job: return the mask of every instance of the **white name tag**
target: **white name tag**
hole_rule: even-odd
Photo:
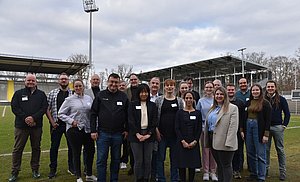
[[[177,105],[178,104],[175,103],[171,104],[171,107],[177,107]]]
[[[22,96],[22,101],[28,101],[28,96]]]
[[[135,106],[137,107],[135,108],[140,110],[141,108],[141,106]]]
[[[196,116],[190,116],[190,117],[191,120],[195,120],[196,118]]]
[[[250,100],[248,99],[250,98],[246,98],[246,101]]]
[[[122,104],[122,102],[116,102],[118,103],[116,104],[121,106]]]

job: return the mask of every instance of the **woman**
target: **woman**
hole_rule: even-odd
[[[175,126],[175,117],[178,110],[183,108],[183,103],[182,99],[174,95],[175,85],[175,80],[167,79],[164,83],[164,95],[158,97],[155,101],[156,105],[158,108],[158,119],[157,138],[158,142],[157,165],[157,171],[158,181],[166,181],[164,170],[164,163],[166,156],[166,151],[168,146],[170,149],[169,155],[170,163],[170,177],[172,182],[178,181],[178,169],[174,166],[175,152],[176,137]]]
[[[129,104],[128,115],[129,131],[128,140],[130,143],[134,158],[134,173],[136,180],[142,182],[150,180],[151,169],[152,153],[154,145],[155,135],[155,129],[157,125],[157,109],[156,104],[150,101],[150,87],[146,84],[140,84],[137,89],[137,96],[138,100],[134,101]]]
[[[217,167],[218,181],[223,182],[231,182],[233,173],[232,166],[232,162],[234,154],[238,147],[237,135],[238,129],[238,107],[230,103],[227,93],[224,87],[218,87],[214,92],[214,101],[212,106],[207,115],[204,133],[205,146],[211,148],[213,156],[217,163]]]
[[[268,140],[270,130],[271,114],[272,108],[269,102],[264,99],[262,87],[258,84],[254,84],[250,90],[250,98],[246,105],[246,115],[247,121],[245,127],[243,122],[241,128],[241,135],[243,139],[246,138],[246,142],[247,155],[249,159],[250,175],[248,180],[265,181],[266,169],[266,144]],[[246,137],[245,136],[244,129],[246,126]]]
[[[94,143],[91,137],[90,130],[90,111],[93,100],[90,96],[84,94],[84,85],[82,80],[76,79],[73,83],[75,91],[74,95],[70,96],[71,97],[66,98],[60,109],[59,108],[58,116],[62,121],[66,122],[66,126],[67,134],[72,149],[73,155],[73,161],[75,170],[75,174],[77,178],[77,182],[82,182],[81,173],[81,163],[80,159],[82,146],[83,144],[87,154],[86,166],[87,164],[87,170],[86,181],[97,181],[97,179],[92,173],[93,157],[95,152]]]
[[[175,129],[177,137],[176,151],[176,155],[175,166],[179,168],[179,175],[182,182],[186,182],[186,168],[188,168],[188,172],[189,176],[188,181],[193,182],[195,174],[195,168],[200,168],[201,166],[200,148],[198,143],[202,129],[202,122],[201,111],[195,110],[194,105],[194,96],[192,91],[188,91],[183,94],[185,105],[184,109],[177,111],[175,123]]]
[[[183,99],[185,99],[183,97],[184,93],[188,91],[189,90],[188,83],[184,81],[183,81],[179,83],[179,87],[178,96],[179,97]]]
[[[217,167],[216,162],[213,156],[210,148],[206,148],[204,145],[204,138],[203,131],[200,137],[200,138],[202,150],[202,165],[204,174],[203,175],[203,181],[209,181],[210,177],[214,181],[218,181],[218,179],[216,175],[216,169]],[[213,104],[213,99],[214,101],[213,95],[214,83],[213,85],[212,81],[207,81],[204,86],[204,90],[205,96],[200,99],[199,100],[196,107],[197,110],[201,111],[202,117],[202,128],[204,129],[205,122],[206,116],[209,110]]]

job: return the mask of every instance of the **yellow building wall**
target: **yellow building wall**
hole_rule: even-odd
[[[10,103],[11,102],[14,92],[14,81],[12,80],[8,80],[7,83],[7,99]]]

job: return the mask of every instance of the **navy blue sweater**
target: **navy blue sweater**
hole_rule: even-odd
[[[286,100],[284,97],[280,96],[280,102],[277,108],[276,105],[274,102],[274,97],[271,97],[271,98],[267,96],[266,99],[271,103],[272,107],[271,125],[271,126],[278,125],[282,125],[287,126],[289,122],[290,118],[290,113],[287,101]],[[284,114],[284,119],[282,119],[282,111]]]

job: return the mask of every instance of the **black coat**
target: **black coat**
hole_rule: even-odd
[[[46,112],[48,107],[47,97],[44,92],[38,89],[36,89],[32,94],[29,88],[24,88],[15,92],[12,99],[11,104],[12,111],[15,115],[15,127],[18,128],[25,128],[29,127],[25,122],[25,118],[31,115],[36,123],[36,127],[42,127],[43,123],[43,116]]]
[[[265,99],[264,98],[263,106],[262,110],[257,113],[258,130],[259,138],[260,139],[259,142],[262,143],[262,139],[264,135],[265,136],[269,137],[270,126],[271,122],[272,108],[270,102]],[[245,128],[247,127],[245,122],[240,123],[242,124],[240,130],[241,131],[245,132],[246,131]],[[250,100],[246,102],[246,109],[244,110],[247,110],[251,102]],[[248,117],[248,112],[245,113],[246,117],[247,119]]]
[[[128,141],[133,142],[139,142],[139,141],[136,136],[137,132],[138,133],[142,134],[141,131],[141,105],[140,101],[134,101],[129,104],[128,113],[128,120],[129,130]],[[154,102],[148,101],[146,104],[147,108],[148,124],[147,130],[144,134],[148,134],[152,136],[145,141],[147,142],[151,142],[155,140],[155,129],[157,126],[157,116],[158,110]]]

